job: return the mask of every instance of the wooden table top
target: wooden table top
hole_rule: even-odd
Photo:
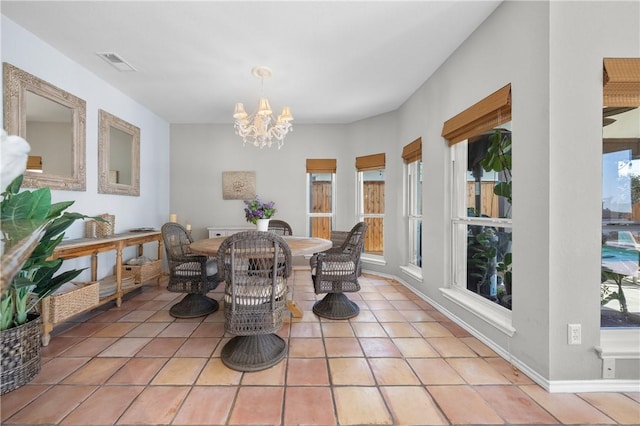
[[[326,250],[332,247],[332,241],[325,239],[308,237],[284,236],[283,238],[287,243],[293,256],[309,255]],[[195,241],[190,245],[191,249],[194,253],[210,256],[215,256],[222,242],[228,237],[223,236],[221,237],[217,237]]]

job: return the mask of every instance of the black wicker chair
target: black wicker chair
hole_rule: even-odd
[[[277,220],[271,219],[269,222],[268,231],[273,232],[277,235],[284,236],[289,236],[293,235],[292,229],[290,225],[286,222],[281,220]]]
[[[169,281],[167,287],[168,291],[188,293],[182,300],[170,308],[170,314],[177,318],[192,318],[207,315],[218,310],[218,302],[206,296],[209,291],[215,289],[219,283],[217,271],[217,263],[215,259],[210,259],[206,256],[193,254],[190,250],[190,245],[193,240],[190,235],[183,226],[177,223],[170,222],[163,225],[161,229],[169,268]]]
[[[226,282],[224,298],[225,331],[235,336],[226,343],[221,352],[221,359],[227,367],[240,371],[256,371],[266,369],[280,362],[286,355],[286,342],[275,333],[281,328],[286,307],[287,279],[291,273],[291,251],[286,242],[279,236],[271,232],[245,231],[233,235],[224,240],[218,251],[218,268],[220,276]]]
[[[351,230],[342,245],[313,255],[310,260],[315,293],[318,294],[327,293],[323,299],[314,303],[313,312],[320,317],[331,319],[347,319],[356,316],[359,312],[359,306],[348,298],[343,292],[355,292],[360,290],[358,279],[361,273],[360,255],[363,250],[367,224],[359,221]]]

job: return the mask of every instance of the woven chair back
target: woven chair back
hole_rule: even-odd
[[[290,225],[286,222],[282,220],[277,220],[271,219],[269,222],[268,230],[275,233],[276,235],[285,236],[289,236],[293,235],[292,229]]]
[[[163,240],[168,261],[174,259],[181,258],[187,255],[191,254],[190,247],[191,242],[193,241],[192,238],[183,226],[177,223],[171,222],[164,224],[161,229]]]
[[[224,240],[218,251],[217,257],[219,277],[226,282],[224,298],[225,330],[231,334],[244,336],[275,333],[282,325],[283,314],[286,308],[287,280],[291,273],[291,250],[283,238],[271,232],[245,231],[233,235]]]
[[[364,245],[365,237],[368,225],[364,222],[359,222],[352,228],[344,242],[341,247],[341,251],[344,253],[359,253],[363,251]]]

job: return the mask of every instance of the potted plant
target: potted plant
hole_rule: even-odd
[[[272,201],[265,203],[260,200],[258,196],[251,200],[244,200],[245,208],[245,217],[247,221],[256,225],[258,231],[267,231],[269,220],[276,212],[275,203]]]
[[[508,210],[505,212],[503,217],[509,217],[509,211],[512,205],[512,145],[511,132],[503,129],[495,129],[493,133],[489,136],[489,144],[486,155],[481,162],[482,168],[487,172],[492,171],[504,174],[504,180],[496,184],[493,191],[495,195],[503,197],[506,201]],[[512,238],[512,234],[503,230],[497,230],[498,241],[497,260],[498,261],[496,266],[502,282],[498,290],[498,298],[500,303],[511,310],[512,304],[512,254],[510,250]]]
[[[1,195],[0,222],[2,238],[2,272],[0,276],[0,341],[2,369],[0,375],[0,393],[4,394],[30,381],[40,371],[40,351],[41,321],[36,309],[40,300],[79,275],[83,270],[69,270],[56,275],[62,264],[62,259],[48,260],[55,248],[63,239],[65,230],[77,220],[88,217],[78,213],[64,212],[74,201],[52,203],[50,187],[20,192],[23,176],[24,167]],[[3,170],[7,156],[5,148],[8,139],[3,131],[2,139]],[[3,181],[7,178],[3,172]]]

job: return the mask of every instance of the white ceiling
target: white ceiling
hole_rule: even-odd
[[[242,101],[249,112],[255,111],[261,90],[260,80],[252,76],[251,68],[263,64],[273,69],[273,77],[264,81],[264,91],[276,114],[285,104],[291,107],[296,123],[348,123],[397,109],[495,9],[502,0],[482,1],[231,1],[15,1],[1,0],[1,13],[63,53],[171,123],[231,123],[234,104]],[[115,52],[136,68],[138,72],[119,72],[97,56],[96,52]]]

